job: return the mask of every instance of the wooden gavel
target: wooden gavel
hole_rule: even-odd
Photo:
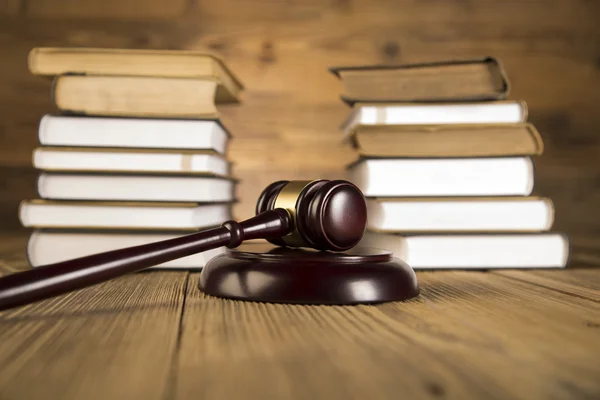
[[[125,274],[134,272],[175,259],[224,246],[233,249],[246,240],[265,239],[275,245],[291,247],[306,247],[337,252],[348,250],[357,245],[363,236],[367,221],[366,199],[356,186],[344,180],[317,180],[313,181],[279,181],[271,184],[261,193],[256,206],[256,216],[242,222],[228,221],[218,227],[176,238],[107,252],[42,266],[0,278],[0,311],[90,286]]]

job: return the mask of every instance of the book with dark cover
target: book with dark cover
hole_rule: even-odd
[[[441,61],[398,65],[372,65],[329,68],[331,72],[341,79],[344,89],[342,99],[351,105],[357,102],[447,102],[501,100],[506,99],[510,89],[510,83],[499,60],[493,57]]]

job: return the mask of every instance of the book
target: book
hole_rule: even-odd
[[[44,199],[61,200],[90,200],[113,201],[154,201],[177,202],[227,202],[234,201],[234,183],[232,179],[209,176],[138,175],[61,173],[52,173],[42,172],[37,181],[37,188],[39,196]]]
[[[373,231],[410,233],[433,232],[447,232],[451,233],[464,232],[538,232],[550,230],[554,221],[554,207],[550,198],[532,197],[493,197],[443,198],[376,198],[367,200],[368,222],[368,229]]]
[[[24,227],[32,228],[89,229],[99,230],[103,229],[146,230],[195,230],[217,226],[228,220],[232,219],[230,203],[211,203],[207,204],[187,203],[119,202],[106,202],[90,201],[86,202],[70,201],[52,201],[35,199],[23,201],[19,208],[19,219]]]
[[[355,125],[350,135],[350,143],[360,156],[367,157],[481,157],[503,156],[542,155],[544,148],[542,139],[536,128],[530,123],[516,123],[514,124],[450,125],[418,125],[414,126],[396,125]]]
[[[192,78],[210,78],[217,81],[218,85],[215,99],[217,103],[239,102],[239,97],[244,88],[242,84],[221,59],[215,55],[206,52],[187,50],[152,50],[130,49],[86,48],[71,48],[39,47],[31,50],[28,59],[28,66],[31,74],[50,77],[72,73],[84,75],[106,75],[151,77]]]
[[[348,137],[357,125],[406,125],[479,124],[512,124],[526,122],[528,113],[526,103],[522,101],[496,101],[494,102],[465,103],[421,104],[385,104],[359,103],[355,104],[352,110],[342,125],[342,129],[344,136]]]
[[[60,262],[104,252],[180,237],[182,233],[124,232],[61,231],[42,230],[35,230],[30,237],[27,246],[27,256],[30,266],[35,267]],[[152,269],[202,269],[210,259],[225,252],[224,246],[216,249],[210,250],[173,260],[150,267]]]
[[[493,57],[479,58],[418,63],[399,65],[372,65],[329,68],[331,72],[340,78],[344,89],[342,99],[350,104],[357,102],[410,102],[427,101],[446,102],[496,100],[505,99],[510,89],[509,81],[499,61]]]
[[[218,119],[219,115],[214,100],[218,81],[209,79],[169,78],[157,77],[122,76],[62,75],[55,78],[52,94],[54,104],[62,113],[73,114],[111,116]]]
[[[516,233],[504,234],[467,234],[445,235],[410,235],[390,234],[367,232],[364,236],[359,245],[367,247],[386,249],[415,269],[485,269],[508,268],[565,268],[569,259],[569,242],[565,234],[552,232],[523,234]]]
[[[534,180],[533,163],[529,157],[500,157],[496,158],[400,159],[360,159],[348,167],[349,180],[359,187],[366,197],[418,197],[441,196],[451,197],[458,196],[528,196],[532,192]]]
[[[112,147],[158,149],[176,149],[213,150],[221,154],[226,153],[230,135],[219,121],[211,120],[128,118],[61,116],[47,114],[42,117],[39,127],[38,134],[40,143],[44,146],[97,147]]]
[[[108,148],[46,147],[39,147],[33,151],[33,166],[38,169],[46,171],[78,171],[134,173],[203,174],[226,176],[230,174],[230,164],[224,157],[213,152],[161,150]]]

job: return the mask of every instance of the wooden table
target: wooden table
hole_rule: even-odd
[[[204,296],[196,287],[199,273],[149,270],[44,302],[0,313],[0,399],[289,399],[444,399],[600,399],[600,269],[579,268],[566,270],[477,272],[473,271],[418,272],[423,294],[416,300],[372,306],[345,307],[274,305],[230,301]],[[24,238],[3,237],[0,253],[0,268],[6,274],[27,267],[23,256]]]

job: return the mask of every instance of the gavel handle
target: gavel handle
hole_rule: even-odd
[[[111,251],[38,267],[22,272],[9,275],[0,279],[0,311],[86,287],[172,260],[224,246],[232,248],[240,245],[244,240],[279,237],[290,233],[293,229],[291,217],[287,211],[282,209],[275,209],[258,215],[243,222],[227,221],[222,226],[172,239]]]

